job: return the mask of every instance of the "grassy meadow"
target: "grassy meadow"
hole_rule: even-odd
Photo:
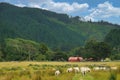
[[[120,80],[120,62],[0,62],[0,80]],[[90,68],[91,68],[92,71],[88,73],[84,76],[82,76],[82,74],[80,72],[78,73],[73,72],[69,73],[66,72],[67,68],[74,67],[80,67],[82,66],[86,66]],[[94,71],[92,68],[97,65],[112,66],[116,66],[119,68],[115,71],[113,70],[111,71],[112,70],[106,71],[102,70],[98,71]],[[61,74],[57,76],[55,74],[55,70],[60,70]]]

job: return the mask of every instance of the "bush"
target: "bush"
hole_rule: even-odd
[[[110,62],[112,60],[109,58],[105,58],[104,62],[105,61],[106,62]]]

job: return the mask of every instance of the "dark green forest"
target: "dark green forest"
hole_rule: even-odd
[[[102,57],[103,59],[111,55],[111,50],[112,50],[110,46],[104,42],[100,42],[94,41],[92,40],[87,42],[85,46],[86,47],[80,47],[74,48],[69,51],[61,51],[60,49],[56,48],[56,50],[52,50],[47,46],[43,43],[39,43],[29,40],[27,40],[19,38],[14,39],[8,38],[9,39],[5,39],[4,43],[0,47],[0,60],[3,61],[45,61],[43,60],[52,61],[67,61],[68,57],[73,56],[81,56],[85,58],[89,58],[91,57],[95,59],[96,60],[100,60]],[[98,57],[99,55],[99,59]]]
[[[75,17],[70,17],[66,14],[60,14],[53,12],[45,10],[34,8],[22,7],[24,8],[14,6],[10,4],[6,3],[0,3],[0,60],[3,61],[21,61],[28,60],[26,61],[34,60],[38,61],[45,60],[61,60],[66,61],[69,56],[81,56],[85,58],[89,58],[92,57],[96,60],[104,59],[108,57],[112,59],[120,59],[118,56],[120,56],[120,49],[119,51],[120,45],[119,43],[120,39],[119,35],[120,33],[120,25],[110,23],[102,20],[97,22],[87,21],[88,22],[82,21],[79,19],[82,18],[77,16]],[[118,55],[117,56],[113,56],[116,55]]]
[[[109,43],[112,48],[113,48],[112,55],[115,55],[110,57],[116,59],[120,59],[120,29],[114,29],[110,31],[106,36],[104,42]]]

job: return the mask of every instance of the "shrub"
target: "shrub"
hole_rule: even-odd
[[[112,60],[109,58],[105,58],[104,62],[105,61],[106,62],[110,62]]]

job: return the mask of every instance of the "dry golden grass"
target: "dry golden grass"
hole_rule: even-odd
[[[110,72],[102,71],[94,72],[94,71],[88,74],[84,77],[80,74],[82,73],[74,74],[76,73],[66,73],[66,70],[68,67],[79,66],[79,67],[82,66],[99,65],[111,66],[115,66],[120,67],[120,62],[37,62],[33,61],[29,62],[26,61],[22,62],[13,61],[11,62],[0,62],[0,80],[108,80],[109,76],[110,76]],[[55,76],[54,73],[54,69],[53,71],[54,67],[55,69],[59,69],[61,72],[62,73],[58,76]],[[120,80],[120,68],[119,71],[117,74],[117,80]]]
[[[120,66],[120,62],[33,62],[35,61],[27,62],[29,61],[25,62],[27,61],[20,62],[14,61],[10,61],[12,62],[0,62],[0,68],[3,67],[13,67],[17,66],[26,67],[30,64],[34,64],[43,65],[65,65],[69,64],[74,65],[84,66],[89,65],[101,65],[114,66]]]

